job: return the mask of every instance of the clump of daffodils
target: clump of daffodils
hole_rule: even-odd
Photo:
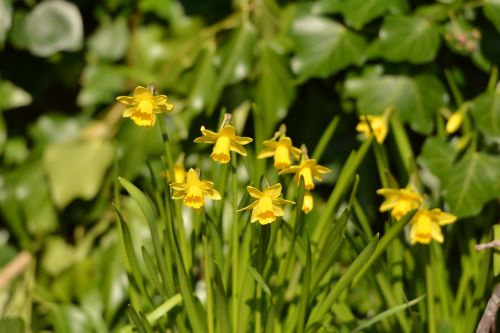
[[[117,97],[118,101],[126,105],[126,107],[123,113],[123,117],[129,117],[139,126],[154,127],[156,120],[156,114],[166,112],[172,111],[174,107],[172,104],[167,103],[168,98],[164,95],[155,95],[154,91],[154,87],[146,88],[141,86],[137,86],[134,91],[134,97],[126,96],[121,96]]]
[[[385,200],[378,209],[382,212],[391,211],[391,215],[394,219],[399,220],[405,215],[414,209],[418,209],[415,214],[409,222],[410,228],[410,244],[418,243],[425,244],[429,244],[433,239],[440,243],[444,242],[444,238],[440,227],[452,223],[458,219],[454,215],[444,212],[439,209],[435,209],[429,210],[423,202],[422,196],[411,183],[406,188],[400,189],[396,189],[384,188],[377,190],[377,194],[385,196]]]

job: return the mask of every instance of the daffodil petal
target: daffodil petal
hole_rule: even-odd
[[[116,98],[118,101],[126,105],[136,105],[136,99],[135,97],[125,96],[120,96]]]
[[[266,158],[271,157],[273,156],[275,152],[275,148],[264,148],[257,156],[258,159]]]
[[[240,155],[246,156],[247,154],[247,153],[244,147],[239,144],[235,142],[231,142],[230,146],[230,150],[237,153],[242,154]]]
[[[251,197],[258,199],[262,198],[264,195],[265,194],[256,188],[251,186],[247,186],[247,190],[249,193]]]
[[[282,187],[280,183],[278,183],[274,185],[266,189],[265,188],[264,194],[267,196],[271,197],[272,199],[276,199],[281,195]]]

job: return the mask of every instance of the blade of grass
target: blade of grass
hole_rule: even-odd
[[[379,321],[383,320],[385,318],[393,315],[398,312],[402,311],[416,304],[422,300],[426,296],[425,294],[421,296],[404,304],[399,305],[391,308],[363,322],[356,327],[352,331],[353,333],[359,331],[366,329],[372,326]]]
[[[331,139],[335,132],[340,120],[340,116],[336,115],[331,121],[327,127],[323,132],[323,133],[317,145],[316,146],[312,155],[312,159],[319,160],[323,154],[324,151]]]
[[[364,267],[374,253],[378,242],[378,235],[376,235],[365,248],[356,258],[346,271],[344,273],[324,299],[313,309],[307,323],[307,327],[318,321],[322,321],[325,316],[328,312],[332,305],[343,291],[350,285],[352,286],[352,281],[358,271]]]
[[[219,266],[215,263],[215,272],[214,276],[215,282],[215,307],[217,315],[216,317],[218,320],[218,328],[217,332],[224,333],[230,333],[230,325],[227,295],[225,291]]]
[[[389,228],[389,229],[380,240],[375,251],[368,261],[366,265],[363,266],[352,281],[352,286],[356,285],[366,272],[374,263],[385,250],[395,237],[397,237],[403,229],[410,221],[413,217],[417,210],[412,210],[411,212],[407,213],[404,217]]]

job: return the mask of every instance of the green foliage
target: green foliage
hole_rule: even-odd
[[[500,192],[500,111],[498,73],[500,62],[500,4],[499,0],[421,2],[404,0],[224,1],[132,0],[81,1],[59,0],[33,1],[0,0],[0,219],[0,278],[8,265],[31,251],[31,258],[0,284],[0,332],[48,331],[61,332],[268,332],[473,332],[500,269],[497,251],[475,252],[474,245],[500,236],[497,228]],[[315,208],[307,215],[300,210],[304,189],[256,156],[283,122],[295,146],[305,143],[312,158],[333,170],[313,192]],[[378,211],[382,199],[374,194],[379,187],[405,188],[410,182],[423,196],[423,207],[439,208],[459,217],[457,222],[443,229],[444,244],[410,245],[408,235],[415,222],[412,213],[397,222]],[[234,158],[230,166],[215,165],[206,147],[192,143],[202,125],[216,131],[226,111],[231,112],[237,133],[255,138],[244,157]],[[202,179],[213,181],[223,200],[207,203],[199,216],[170,198],[171,171],[176,161],[200,171]],[[152,83],[175,107],[171,114],[158,114],[156,128],[141,128],[122,116],[123,106],[115,98]],[[281,182],[284,196],[297,204],[269,226],[249,223],[249,214],[235,211],[251,203],[245,185],[259,186]],[[356,122],[371,115],[388,115],[388,135],[383,143],[356,133]],[[455,132],[448,134],[446,122],[457,113],[462,117]]]

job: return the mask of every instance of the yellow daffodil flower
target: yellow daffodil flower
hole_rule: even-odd
[[[388,133],[388,119],[391,109],[387,109],[382,116],[370,115],[363,115],[359,117],[360,122],[356,125],[356,131],[363,133],[367,137],[374,135],[376,140],[379,144],[383,143]]]
[[[411,211],[411,210],[419,208],[422,202],[422,198],[420,194],[413,190],[411,186],[407,186],[407,188],[403,189],[396,189],[384,188],[377,190],[377,194],[385,196],[385,201],[381,205],[379,209],[381,213],[391,210],[391,215],[397,220],[401,219],[404,215]]]
[[[169,184],[173,191],[172,195],[172,199],[183,199],[183,204],[188,207],[190,207],[198,211],[204,206],[205,198],[215,200],[221,200],[221,194],[213,188],[214,184],[209,181],[200,180],[197,172],[191,168],[187,173],[185,182],[178,182]]]
[[[305,191],[303,201],[302,207],[302,211],[306,214],[308,214],[313,209],[314,205],[313,197],[310,191]]]
[[[315,186],[313,179],[322,180],[321,174],[328,173],[332,171],[328,168],[317,164],[315,159],[309,159],[303,156],[300,165],[291,166],[291,167],[281,170],[279,174],[295,173],[294,179],[297,184],[300,184],[300,177],[302,177],[304,181],[304,186],[306,190],[312,190]]]
[[[213,151],[210,156],[214,160],[220,163],[228,163],[230,160],[230,151],[238,153],[246,157],[246,151],[243,146],[253,141],[253,139],[249,137],[241,137],[236,135],[236,132],[234,127],[230,125],[226,125],[217,133],[207,130],[202,125],[201,129],[203,136],[199,137],[194,140],[195,143],[206,143],[215,144]]]
[[[282,169],[290,167],[291,163],[290,154],[297,160],[299,160],[301,152],[299,148],[294,147],[290,138],[285,135],[281,135],[278,140],[267,140],[263,142],[265,148],[259,153],[257,157],[258,159],[274,156],[274,166],[278,169]]]
[[[253,209],[251,217],[251,223],[258,221],[262,225],[271,223],[276,220],[276,218],[284,215],[284,210],[280,205],[289,204],[295,204],[294,202],[280,198],[282,187],[279,183],[266,188],[263,192],[251,186],[247,186],[247,189],[251,197],[257,199],[256,201],[238,211]]]
[[[429,244],[433,238],[434,239],[441,244],[444,240],[444,238],[441,230],[441,226],[453,223],[456,221],[457,217],[449,213],[443,212],[439,209],[433,209],[429,211],[426,209],[417,212],[410,222],[410,241],[413,245],[414,243]]]
[[[139,126],[146,126],[151,127],[155,125],[156,119],[155,113],[169,112],[173,110],[174,106],[171,104],[167,103],[167,96],[161,95],[154,96],[147,88],[141,86],[137,86],[134,91],[134,97],[126,96],[120,96],[116,99],[127,106],[124,111],[123,117],[129,117]]]
[[[177,162],[176,162],[174,166],[174,178],[176,183],[184,183],[186,179],[186,174],[187,174],[183,163]]]

